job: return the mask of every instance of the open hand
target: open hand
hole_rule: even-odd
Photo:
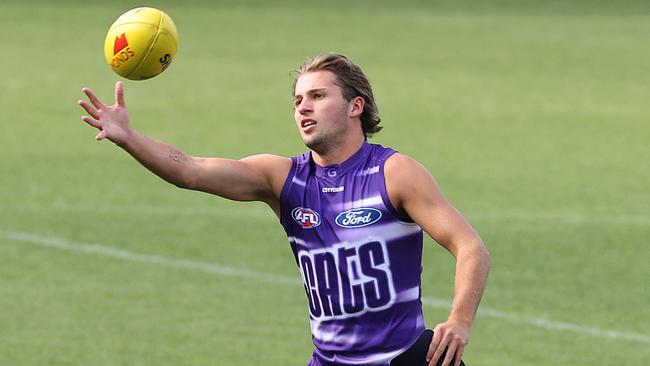
[[[79,100],[78,103],[88,114],[81,117],[83,121],[99,130],[99,132],[96,136],[97,141],[107,138],[111,141],[119,145],[123,144],[128,137],[130,129],[128,112],[124,100],[124,87],[122,82],[118,81],[115,85],[115,104],[109,106],[105,104],[97,98],[93,91],[88,88],[81,89],[87,96],[91,103],[90,104],[84,100]]]

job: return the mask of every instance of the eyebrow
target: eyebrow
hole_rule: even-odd
[[[305,90],[305,94],[309,94],[311,93],[318,92],[327,91],[328,88],[324,87],[322,88],[318,88],[310,89],[306,91]],[[300,94],[295,94],[294,97],[294,99],[298,97],[299,95]]]

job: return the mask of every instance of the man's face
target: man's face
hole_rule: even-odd
[[[336,75],[329,71],[319,71],[305,74],[297,80],[294,93],[294,117],[305,145],[318,153],[326,153],[341,143],[350,126],[349,113],[350,104],[343,97],[341,88],[335,84]]]

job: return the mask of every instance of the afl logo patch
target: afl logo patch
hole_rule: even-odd
[[[339,213],[335,220],[337,225],[341,227],[348,228],[355,228],[367,226],[372,224],[378,221],[382,217],[382,213],[378,210],[373,208],[359,208],[357,209],[353,209]]]
[[[320,216],[316,211],[309,208],[297,207],[292,210],[292,217],[301,227],[305,229],[309,229],[314,228],[320,225],[321,221]]]

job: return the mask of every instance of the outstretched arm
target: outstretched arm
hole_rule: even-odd
[[[388,194],[394,206],[403,210],[436,241],[450,252],[456,258],[455,293],[451,311],[446,322],[438,324],[434,329],[434,335],[427,354],[430,366],[436,365],[445,350],[447,351],[441,365],[448,366],[454,358],[454,366],[458,366],[469,339],[469,332],[482,296],[490,266],[490,259],[487,249],[478,235],[456,209],[446,200],[434,179],[425,168],[408,156],[395,153],[386,163],[385,171]]]
[[[282,184],[291,166],[291,159],[267,154],[253,156],[239,160],[216,158],[203,158],[193,157],[166,143],[148,137],[132,128],[124,98],[124,85],[118,81],[115,86],[115,104],[106,106],[88,87],[82,89],[90,101],[80,100],[79,105],[89,114],[82,116],[82,120],[99,130],[96,140],[108,139],[124,149],[145,167],[163,179],[179,187],[203,191],[215,194],[225,198],[242,201],[258,200],[266,202],[278,213],[278,199]]]

